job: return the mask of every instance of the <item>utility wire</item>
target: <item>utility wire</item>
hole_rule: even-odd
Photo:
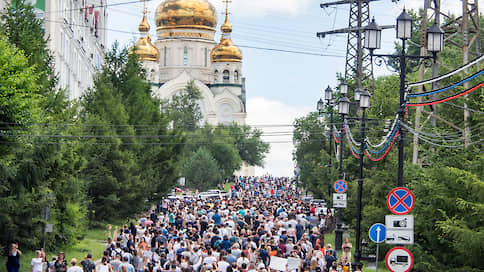
[[[462,109],[470,111],[476,113],[480,114],[484,114],[484,112],[482,111],[476,110],[469,108],[458,105],[447,101],[443,103]]]

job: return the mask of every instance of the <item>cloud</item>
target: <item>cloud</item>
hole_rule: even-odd
[[[295,16],[298,15],[308,7],[311,1],[312,0],[233,0],[230,9],[237,12],[237,15],[246,16],[263,16],[269,14],[279,13],[279,14]],[[221,0],[209,0],[218,10],[224,10],[224,6]]]
[[[294,164],[292,158],[292,154],[294,147],[292,143],[292,134],[293,128],[289,125],[292,125],[295,119],[304,116],[310,111],[309,107],[297,107],[285,104],[279,101],[273,101],[260,97],[248,99],[247,106],[247,124],[262,129],[265,135],[263,140],[270,143],[270,150],[266,157],[264,168],[256,168],[256,175],[262,175],[268,173],[277,176],[293,176]]]

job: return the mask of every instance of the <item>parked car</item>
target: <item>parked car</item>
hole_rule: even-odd
[[[197,197],[200,199],[207,199],[212,198],[221,199],[225,197],[227,197],[230,195],[226,192],[221,190],[216,190],[216,189],[214,190],[207,190],[209,191],[199,193]]]

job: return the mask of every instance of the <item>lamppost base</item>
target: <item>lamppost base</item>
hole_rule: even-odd
[[[335,231],[335,248],[337,251],[341,251],[342,249],[342,238],[344,230],[343,231],[341,222],[338,222],[337,227]]]
[[[351,269],[352,267],[351,271],[362,271],[363,265],[360,261],[359,263],[353,262],[351,265]]]

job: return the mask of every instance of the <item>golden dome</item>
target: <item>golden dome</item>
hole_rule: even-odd
[[[212,62],[241,62],[242,60],[242,53],[240,49],[236,46],[234,44],[231,39],[223,39],[211,52],[211,58]]]
[[[212,62],[242,62],[242,53],[240,49],[233,43],[230,37],[230,33],[232,32],[232,27],[228,20],[227,12],[226,11],[225,21],[221,27],[222,32],[223,32],[220,43],[212,49],[211,54],[211,58]]]
[[[214,31],[217,24],[217,16],[215,8],[206,0],[165,0],[157,7],[155,19],[156,26],[163,29],[184,28],[201,29]]]
[[[160,56],[160,52],[159,51],[151,42],[151,38],[149,34],[145,37],[142,37],[138,39],[134,46],[134,53],[138,55],[141,61],[158,61]]]
[[[139,26],[138,29],[141,32],[149,32],[150,28],[150,24],[149,26],[146,16],[146,14],[144,14],[143,17],[142,21]]]

